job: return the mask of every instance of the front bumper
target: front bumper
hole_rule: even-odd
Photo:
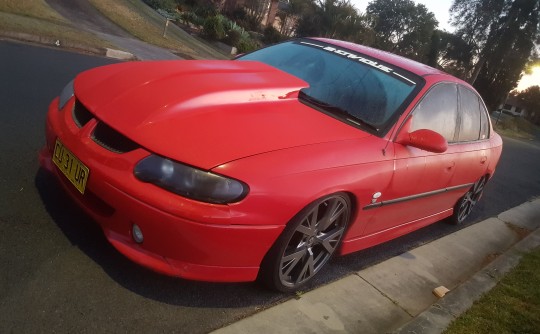
[[[223,282],[251,281],[256,279],[261,261],[284,227],[279,225],[235,225],[235,215],[246,215],[236,210],[233,215],[227,205],[215,205],[189,200],[137,180],[132,173],[134,164],[149,153],[141,148],[129,153],[119,154],[106,150],[91,139],[91,134],[97,120],[91,121],[80,129],[74,124],[70,110],[73,106],[73,101],[69,102],[62,111],[58,111],[58,98],[50,104],[46,126],[47,144],[40,153],[40,165],[54,174],[68,194],[101,226],[107,239],[120,252],[134,262],[164,274],[197,280]],[[51,158],[57,138],[91,170],[84,195],[78,192],[52,162]],[[138,245],[131,236],[132,224],[137,224],[144,233],[144,242]]]

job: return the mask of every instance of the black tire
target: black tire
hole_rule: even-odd
[[[473,208],[480,199],[483,193],[484,188],[487,182],[487,175],[477,180],[469,190],[464,196],[460,198],[454,207],[454,211],[453,215],[449,218],[448,222],[452,224],[457,225],[461,224],[470,214]]]
[[[310,204],[296,215],[288,224],[280,236],[269,251],[262,262],[259,274],[259,280],[268,287],[283,292],[293,292],[306,285],[330,259],[338,247],[345,232],[351,216],[351,205],[349,197],[343,193],[336,193],[322,198]]]

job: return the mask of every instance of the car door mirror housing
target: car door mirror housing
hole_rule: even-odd
[[[435,153],[442,153],[446,151],[448,147],[448,143],[446,139],[440,134],[434,131],[427,129],[421,129],[405,134],[398,139],[397,143],[404,145],[415,147],[423,150]]]

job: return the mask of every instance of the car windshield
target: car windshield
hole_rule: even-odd
[[[254,60],[263,62],[302,79],[308,83],[309,87],[302,90],[299,95],[299,99],[305,103],[350,123],[377,132],[383,130],[392,118],[406,105],[405,101],[410,97],[421,80],[413,74],[393,67],[373,58],[342,48],[314,40],[295,40],[265,48],[243,56],[237,60]]]

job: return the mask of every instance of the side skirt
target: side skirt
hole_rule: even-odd
[[[451,208],[436,214],[423,218],[400,225],[368,235],[359,237],[352,239],[343,241],[339,251],[340,256],[371,247],[396,238],[431,224],[448,217],[453,214],[453,209]]]

